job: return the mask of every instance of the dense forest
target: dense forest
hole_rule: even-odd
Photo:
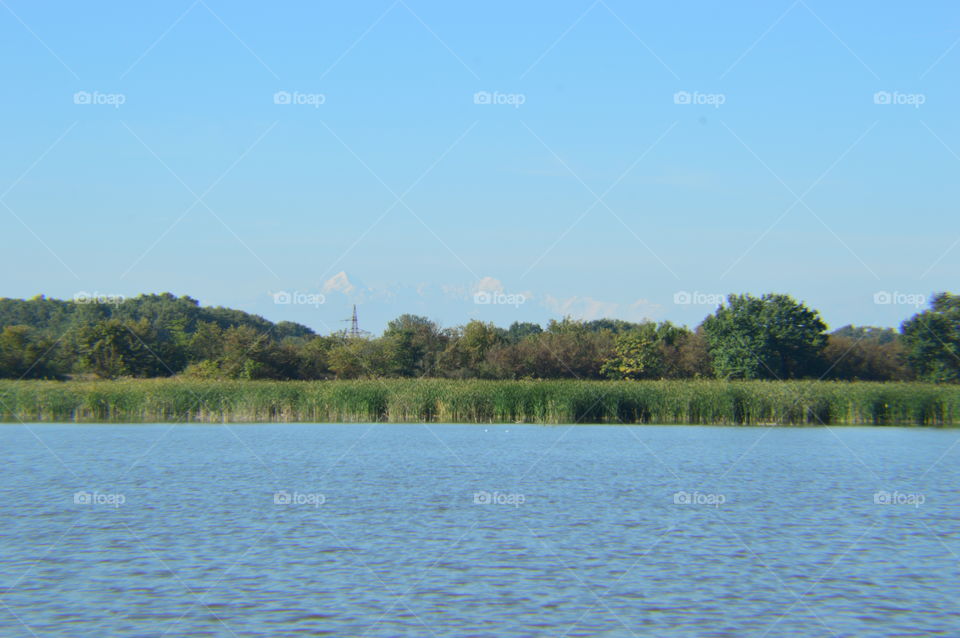
[[[904,321],[899,329],[846,326],[829,333],[818,312],[784,294],[732,295],[695,329],[666,322],[633,323],[614,319],[579,321],[568,318],[550,321],[547,326],[517,322],[505,329],[479,320],[447,329],[424,317],[405,314],[390,322],[380,337],[352,337],[344,332],[320,336],[304,325],[272,321],[234,309],[201,307],[195,299],[165,293],[103,303],[56,300],[39,296],[29,300],[0,299],[0,378],[47,379],[181,376],[204,379],[336,379],[414,377],[501,379],[806,379],[957,382],[960,378],[960,296],[942,292],[934,296],[929,308]]]

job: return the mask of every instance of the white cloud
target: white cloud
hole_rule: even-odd
[[[505,292],[501,281],[495,278],[487,276],[482,278],[475,286],[475,292]]]

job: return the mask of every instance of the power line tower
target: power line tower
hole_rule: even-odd
[[[368,335],[368,332],[359,328],[356,304],[353,304],[352,318],[343,320],[345,322],[350,322],[350,328],[344,332],[351,338],[356,338]]]

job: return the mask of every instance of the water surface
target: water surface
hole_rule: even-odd
[[[785,429],[657,426],[299,425],[237,426],[139,425],[40,425],[0,427],[0,636],[790,636],[960,635],[960,538],[956,431],[894,428]]]

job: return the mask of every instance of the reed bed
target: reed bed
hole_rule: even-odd
[[[413,422],[561,424],[572,423],[791,425],[894,425],[949,426],[960,424],[960,386],[913,383],[867,383],[800,381],[786,382],[697,380],[665,381],[463,381],[432,379],[406,379],[304,382],[294,381],[213,381],[174,379],[106,381],[0,381],[0,420],[7,422],[187,422],[212,423],[293,422]]]

